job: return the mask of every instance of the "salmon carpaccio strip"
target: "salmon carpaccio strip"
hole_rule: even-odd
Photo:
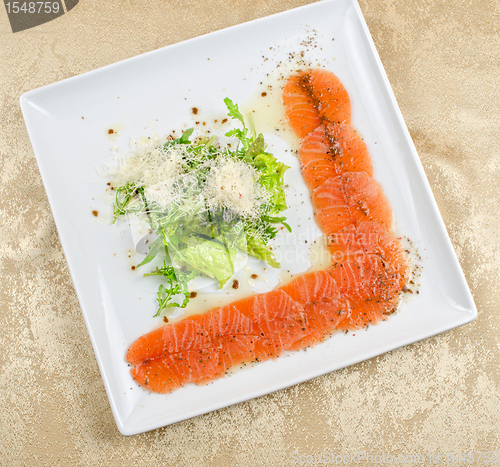
[[[314,190],[312,197],[313,204],[317,220],[324,233],[329,236],[351,225],[356,225],[364,221],[376,221],[390,228],[393,222],[392,209],[379,184],[372,177],[362,172],[347,172],[341,175],[327,179],[323,184]]]
[[[350,303],[342,296],[330,272],[326,270],[307,274],[287,285],[271,292],[251,296],[223,307],[213,309],[201,315],[194,315],[172,325],[166,325],[143,336],[133,343],[127,354],[127,361],[134,365],[130,373],[141,386],[156,392],[170,392],[188,382],[203,384],[223,375],[233,366],[250,361],[263,361],[280,356],[286,350],[296,350],[316,343],[328,336],[336,325],[350,313]]]
[[[374,180],[371,159],[364,142],[351,125],[350,99],[343,85],[335,75],[325,70],[307,70],[291,77],[284,88],[283,97],[286,115],[291,127],[302,140],[300,153],[301,171],[310,189],[317,222],[327,237],[333,265],[325,270],[303,274],[284,286],[264,294],[254,295],[162,327],[142,336],[131,345],[127,353],[127,361],[132,365],[131,374],[140,385],[154,392],[168,393],[188,383],[205,384],[226,374],[230,368],[245,362],[273,359],[290,350],[298,350],[317,344],[338,330],[351,330],[377,323],[396,310],[401,293],[408,279],[409,269],[401,244],[391,231],[393,220],[392,210],[379,184]]]
[[[376,323],[395,311],[399,303],[400,295],[408,280],[409,268],[401,243],[391,231],[393,223],[393,212],[381,187],[373,177],[372,163],[365,144],[347,119],[342,122],[325,118],[318,109],[318,119],[321,123],[304,137],[303,130],[306,126],[297,124],[301,116],[297,113],[293,114],[293,107],[298,99],[292,92],[283,92],[284,109],[292,109],[292,115],[287,117],[294,132],[301,138],[300,158],[302,173],[310,189],[317,222],[327,237],[333,262],[330,272],[339,288],[340,294],[350,300],[350,314],[335,327],[340,330],[352,330]],[[307,70],[290,78],[285,88],[293,89],[300,77],[307,76],[309,81],[314,83],[325,82],[334,83],[339,78],[325,70]],[[327,103],[321,102],[319,109],[333,108],[337,102],[345,102],[343,88],[333,100]],[[314,96],[321,91],[316,84]],[[323,90],[323,95],[329,94]]]
[[[327,71],[318,69],[303,71],[289,78],[284,88],[283,95],[283,101],[285,108],[285,114],[292,129],[301,139],[323,123],[330,123],[334,124],[351,123],[351,105],[349,96],[344,86],[334,74]]]
[[[313,191],[330,178],[348,172],[357,172],[362,171],[372,177],[373,171],[371,158],[364,142],[351,125],[343,124],[336,125],[327,124],[319,126],[302,139],[300,150],[300,159],[302,174],[309,188]]]

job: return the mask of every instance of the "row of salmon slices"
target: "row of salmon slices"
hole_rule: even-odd
[[[371,159],[364,142],[351,125],[351,106],[349,96],[339,79],[330,71],[315,69],[298,73],[287,81],[283,93],[286,116],[293,131],[301,138],[300,159],[303,176],[309,187],[317,222],[328,239],[328,247],[332,256],[332,266],[327,269],[304,274],[285,285],[265,294],[254,295],[159,328],[141,337],[130,346],[126,358],[132,366],[131,374],[140,385],[152,391],[163,393],[170,392],[188,383],[204,384],[225,375],[230,368],[246,362],[267,360],[278,357],[286,351],[303,349],[321,342],[336,331],[354,330],[381,321],[396,310],[409,275],[409,266],[400,242],[391,231],[393,220],[392,210],[380,186],[374,179]]]

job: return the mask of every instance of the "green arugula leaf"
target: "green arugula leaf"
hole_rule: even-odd
[[[285,217],[273,217],[265,215],[261,216],[262,221],[263,220],[270,223],[280,223],[290,232],[292,231],[290,225],[285,222],[287,218]]]
[[[245,152],[244,159],[245,163],[247,161],[252,161],[264,151],[265,146],[265,142],[263,137],[262,134],[258,134],[260,135],[253,141]]]
[[[149,245],[149,252],[142,262],[135,267],[140,267],[152,261],[159,252],[164,246],[161,237],[158,237],[154,242]]]
[[[157,295],[158,306],[158,310],[154,317],[159,316],[162,310],[169,307],[176,307],[185,308],[189,300],[189,293],[187,289],[187,282],[179,282],[176,273],[175,268],[166,264],[165,260],[163,267],[159,268],[158,267],[153,271],[144,275],[144,277],[158,275],[166,277],[168,282],[168,288],[163,285],[160,285]],[[183,293],[184,297],[182,304],[171,301],[172,297]]]
[[[245,128],[244,130],[236,129],[231,130],[224,135],[227,137],[231,137],[235,136],[239,140],[238,147],[234,153],[234,157],[242,159],[244,162],[248,162],[245,159],[245,155],[251,146],[252,142],[247,136],[248,129]],[[242,145],[242,151],[239,150],[239,146],[240,142]],[[240,156],[241,151],[244,153]]]
[[[191,144],[190,139],[191,136],[194,130],[193,128],[189,128],[189,129],[183,131],[183,132],[180,138],[174,139],[166,142],[163,146],[166,148],[179,144],[183,144],[187,145]]]
[[[237,104],[234,104],[231,99],[225,97],[224,102],[227,107],[228,111],[229,111],[227,115],[234,119],[235,119],[239,120],[242,124],[245,129],[245,122],[243,116],[240,112]]]
[[[113,224],[121,216],[125,215],[127,212],[127,206],[131,200],[137,193],[137,187],[132,183],[127,182],[125,185],[116,188],[115,193],[115,197],[114,211],[113,213],[114,217]]]
[[[179,140],[179,144],[190,144],[190,137],[195,129],[191,128],[186,130],[185,130],[182,134]]]

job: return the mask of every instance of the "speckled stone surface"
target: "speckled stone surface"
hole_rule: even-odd
[[[70,13],[37,28],[12,34],[4,7],[0,5],[0,275],[0,452],[0,466],[259,466],[311,465],[306,455],[368,453],[374,456],[405,456],[405,464],[417,463],[408,456],[422,455],[429,466],[429,454],[441,453],[439,465],[447,465],[446,452],[500,451],[500,301],[499,196],[500,178],[500,4],[496,2],[391,0],[361,0],[360,4],[406,122],[415,143],[479,311],[478,320],[466,326],[286,390],[135,437],[122,437],[116,428],[59,241],[17,99],[23,92],[185,39],[308,3],[304,0],[268,1],[125,0],[119,3],[82,0]],[[465,461],[458,465],[491,465],[476,456],[475,462]],[[362,460],[356,465],[376,465],[376,459]]]

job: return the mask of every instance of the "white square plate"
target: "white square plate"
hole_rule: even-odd
[[[331,0],[317,3],[213,33],[155,51],[26,93],[21,98],[21,106],[80,303],[118,428],[125,435],[137,434],[284,388],[445,331],[473,320],[477,312],[416,152],[359,8],[355,0]],[[117,144],[123,151],[128,138],[151,134],[148,125],[162,135],[189,124],[192,119],[191,108],[214,109],[214,115],[224,115],[223,99],[228,96],[238,103],[248,101],[267,74],[276,71],[278,63],[305,48],[310,61],[334,72],[342,80],[350,95],[353,108],[353,125],[364,137],[373,160],[376,179],[381,183],[394,209],[398,233],[409,237],[422,255],[419,294],[402,306],[401,310],[387,321],[355,334],[337,334],[317,347],[252,366],[206,386],[189,385],[168,395],[153,394],[139,388],[132,379],[124,357],[128,346],[141,335],[159,324],[152,316],[154,311],[154,287],[137,274],[131,274],[123,250],[127,248],[127,236],[119,238],[119,228],[95,221],[91,209],[106,210],[106,205],[99,197],[106,187],[95,171],[98,164],[112,161],[111,146]],[[115,121],[124,127],[116,143],[108,140],[103,132]],[[286,144],[273,134],[271,138],[275,155],[281,158]],[[312,34],[317,48],[308,42]],[[297,163],[289,172],[299,171]]]

